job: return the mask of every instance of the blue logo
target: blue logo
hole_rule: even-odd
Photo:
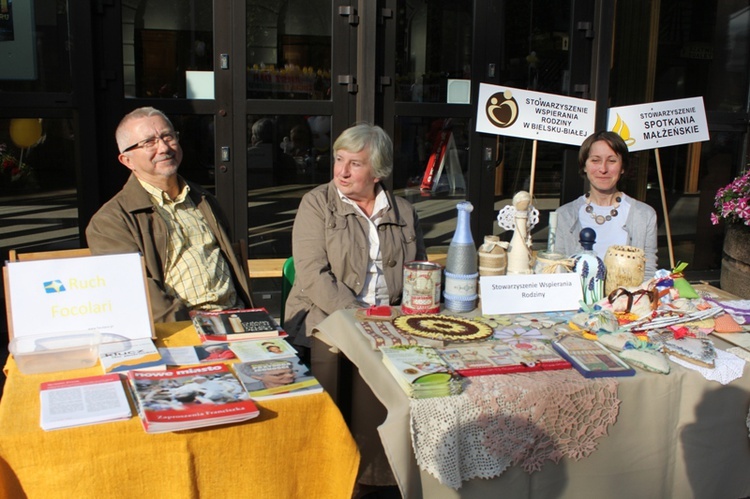
[[[61,280],[53,280],[52,281],[44,282],[44,288],[46,293],[57,293],[67,291]]]

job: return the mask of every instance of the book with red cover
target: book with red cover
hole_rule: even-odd
[[[284,337],[286,333],[282,330],[265,308],[253,308],[249,309],[224,310],[220,311],[191,311],[191,318],[200,338],[203,343],[218,342],[228,342],[242,340]]]
[[[128,371],[127,376],[129,380],[142,424],[147,433],[160,433],[242,421],[254,418],[260,413],[239,380],[226,364],[212,364],[162,371]]]
[[[533,340],[515,343],[509,343],[497,341],[460,344],[437,348],[438,353],[455,371],[464,376],[473,376],[566,369],[572,368],[571,363],[564,359],[549,345],[541,341]]]

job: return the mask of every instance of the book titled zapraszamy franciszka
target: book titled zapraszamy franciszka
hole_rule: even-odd
[[[191,311],[191,318],[202,342],[224,342],[242,340],[280,337],[286,335],[265,308],[244,309],[215,311]]]

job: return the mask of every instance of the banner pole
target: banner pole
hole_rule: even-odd
[[[670,269],[675,269],[675,263],[672,243],[670,223],[669,220],[668,209],[665,192],[660,159],[659,150],[660,149],[656,148],[654,150],[656,162],[662,205],[663,210],[666,233],[670,263]]]
[[[531,203],[533,205],[534,186],[535,180],[535,172],[537,153],[537,146],[538,142],[535,138],[532,143],[531,168],[530,180],[529,187],[529,191]]]

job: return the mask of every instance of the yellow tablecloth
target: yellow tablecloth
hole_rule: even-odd
[[[359,453],[341,414],[326,393],[259,402],[260,416],[244,423],[162,434],[146,434],[138,419],[46,432],[39,427],[39,384],[45,381],[100,374],[100,367],[51,374],[25,375],[19,372],[13,359],[9,358],[5,368],[7,379],[0,407],[0,497],[16,498],[26,496],[34,498],[73,497],[159,498],[236,497],[274,498],[350,498],[355,481],[359,460]],[[195,333],[191,325],[185,322],[157,325],[158,345],[165,346],[196,344]]]

